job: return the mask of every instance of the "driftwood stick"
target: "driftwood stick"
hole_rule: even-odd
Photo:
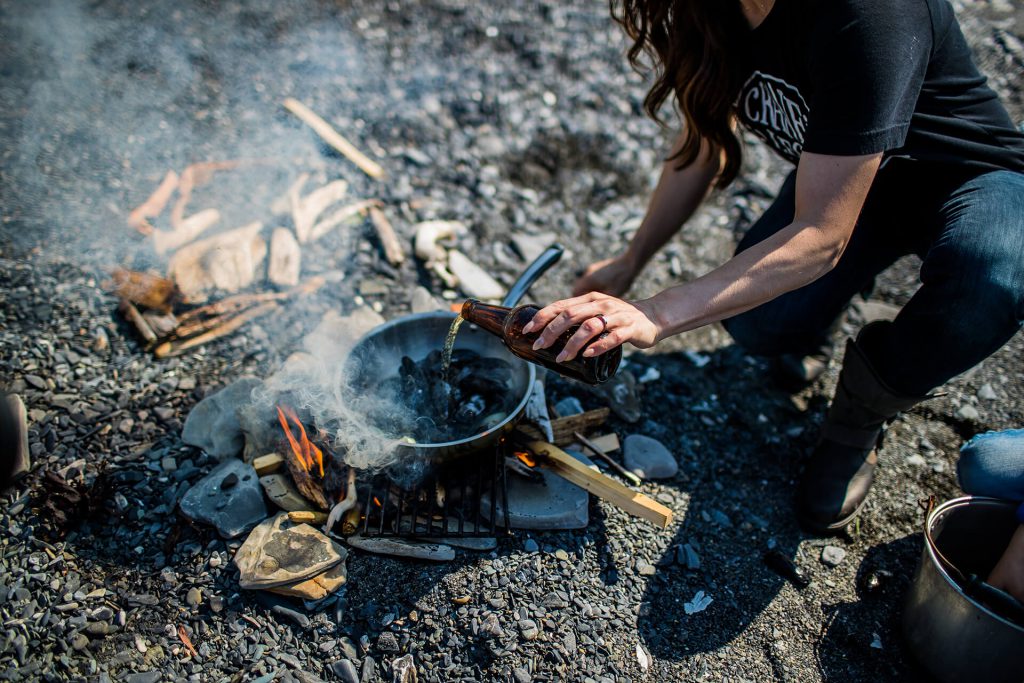
[[[178,316],[179,325],[186,325],[206,317],[218,317],[236,312],[257,304],[269,302],[281,301],[297,296],[309,294],[318,290],[325,282],[324,278],[315,276],[284,292],[267,292],[255,294],[241,294],[230,296],[220,300],[188,311]],[[181,333],[177,336],[187,336]]]
[[[370,206],[369,215],[382,245],[387,261],[393,266],[398,266],[404,261],[405,255],[400,242],[390,222],[382,210],[376,206]]]
[[[148,323],[133,303],[123,298],[120,302],[119,309],[125,317],[133,326],[144,340],[147,349],[157,342],[157,337]]]
[[[153,233],[154,229],[147,219],[156,217],[162,212],[179,183],[179,176],[171,169],[156,189],[143,203],[131,211],[127,221],[129,225],[145,236]]]
[[[230,334],[249,322],[274,310],[279,306],[277,302],[267,302],[243,312],[214,329],[205,332],[197,336],[181,341],[170,341],[159,345],[154,351],[154,355],[158,358],[170,357],[178,355],[188,350]]]
[[[312,129],[326,142],[351,161],[373,179],[383,179],[386,175],[384,169],[361,152],[322,118],[302,103],[292,98],[286,98],[283,104],[292,113]]]

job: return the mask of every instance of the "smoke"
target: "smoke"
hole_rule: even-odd
[[[351,315],[343,317],[329,312],[304,342],[305,351],[291,355],[279,370],[253,391],[251,405],[245,409],[247,422],[274,420],[275,405],[286,404],[294,408],[326,437],[331,448],[347,464],[358,469],[379,470],[396,464],[407,450],[399,447],[406,441],[379,425],[398,426],[416,418],[400,402],[383,393],[362,390],[356,383],[359,372],[358,364],[349,361],[350,353],[363,334],[382,320],[367,309],[359,309]]]

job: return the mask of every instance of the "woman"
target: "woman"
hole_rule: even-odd
[[[562,353],[563,360],[573,357],[594,337],[601,337],[583,352],[593,356],[627,342],[644,349],[669,336],[719,320],[748,351],[768,355],[816,353],[851,297],[903,254],[922,256],[921,287],[893,322],[870,324],[848,343],[838,388],[798,491],[798,514],[803,524],[821,533],[841,529],[853,520],[866,498],[877,460],[875,450],[884,422],[926,397],[931,390],[992,354],[1015,334],[1024,320],[1024,139],[978,71],[947,0],[625,0],[612,11],[634,41],[629,56],[635,67],[641,54],[652,55],[658,71],[645,105],[652,117],[670,95],[683,117],[684,130],[665,165],[642,224],[623,255],[591,265],[575,287],[575,297],[545,306],[528,327],[540,331],[537,348],[549,346],[569,325],[583,324]],[[797,166],[771,206],[742,240],[734,257],[711,273],[638,302],[621,299],[642,267],[694,212],[711,186],[726,187],[739,171],[741,149],[733,126],[738,120]]]

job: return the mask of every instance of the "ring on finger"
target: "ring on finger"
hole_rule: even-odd
[[[598,314],[594,317],[602,323],[602,329],[600,334],[604,334],[607,330],[608,324],[606,319],[603,314]]]

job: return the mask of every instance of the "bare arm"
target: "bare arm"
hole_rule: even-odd
[[[641,269],[680,228],[698,208],[720,167],[720,156],[705,142],[696,160],[682,169],[675,168],[676,162],[671,160],[664,162],[658,184],[650,199],[645,217],[626,250],[620,255],[592,264],[573,286],[575,296],[597,291],[617,296],[624,295]],[[678,139],[673,148],[673,154],[679,147],[682,141]]]
[[[699,207],[720,167],[720,158],[706,141],[702,141],[701,150],[693,163],[681,169],[676,169],[674,160],[669,159],[663,165],[659,181],[651,197],[644,220],[632,239],[624,255],[637,270],[641,269],[672,237]],[[673,149],[673,155],[682,143],[678,138]]]
[[[735,256],[720,267],[694,281],[668,289],[649,299],[631,303],[602,294],[594,293],[554,303],[538,312],[530,329],[545,328],[538,342],[538,348],[549,346],[569,325],[583,324],[566,347],[564,360],[574,357],[586,342],[603,331],[605,326],[595,315],[603,315],[609,334],[587,348],[586,355],[596,355],[628,341],[639,347],[648,347],[669,336],[741,313],[813,281],[833,268],[846,248],[881,159],[881,154],[855,157],[828,156],[805,153],[801,158],[797,175],[795,218],[792,223],[765,240]]]

